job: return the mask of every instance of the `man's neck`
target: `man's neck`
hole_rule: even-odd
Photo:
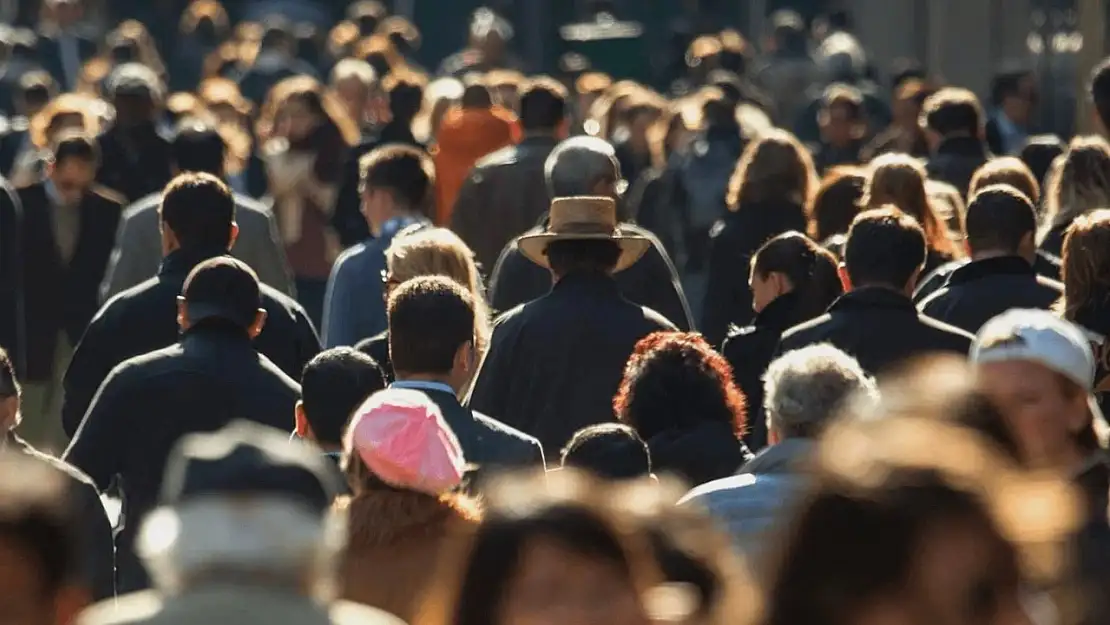
[[[419,213],[406,207],[394,206],[389,212],[388,216],[378,224],[370,223],[371,232],[376,236],[380,236],[388,223],[395,220],[402,219],[408,219],[415,218]]]
[[[400,372],[395,372],[397,381],[402,382],[422,382],[443,384],[452,388],[457,395],[459,389],[450,381],[450,376],[441,374],[424,374]]]

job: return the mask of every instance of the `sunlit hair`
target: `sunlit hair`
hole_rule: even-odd
[[[203,80],[197,88],[196,94],[205,105],[211,109],[223,107],[232,109],[244,118],[251,114],[252,106],[242,94],[238,84],[228,78],[214,77]]]
[[[188,35],[194,33],[202,20],[210,20],[216,28],[218,38],[229,30],[230,21],[226,9],[218,0],[193,0],[185,10],[180,21],[179,30],[182,34]]]
[[[614,411],[620,421],[635,428],[644,440],[648,440],[666,430],[679,426],[692,426],[700,423],[717,421],[730,424],[738,439],[745,433],[747,422],[746,399],[734,381],[732,369],[727,360],[712,348],[699,333],[656,332],[638,341],[625,369],[623,379],[613,401]]]
[[[1110,300],[1110,210],[1100,209],[1077,217],[1067,229],[1062,248],[1061,276],[1064,286],[1064,296],[1058,305],[1060,311],[1067,320],[1076,321],[1083,307],[1098,308]]]
[[[784,438],[793,437],[816,438],[850,400],[875,400],[878,394],[874,381],[865,373],[856,359],[830,344],[822,343],[789,352],[771,363],[763,377],[764,389],[764,408],[768,430],[777,433]]]
[[[336,24],[329,32],[326,45],[326,49],[330,58],[335,59],[343,59],[352,56],[355,46],[361,35],[358,25],[348,20],[344,20]]]
[[[782,130],[771,130],[748,145],[738,163],[730,181],[726,199],[730,211],[738,211],[748,204],[764,202],[789,202],[806,207],[817,187],[817,177],[811,156],[794,135]]]
[[[765,279],[772,273],[781,274],[789,281],[796,301],[797,315],[796,319],[800,322],[822,315],[835,300],[843,294],[843,286],[838,273],[838,261],[834,255],[800,232],[790,231],[770,239],[759,248],[751,260],[751,273]]]
[[[821,180],[809,208],[810,233],[816,241],[823,242],[835,235],[847,233],[854,218],[861,212],[860,203],[863,197],[867,178],[866,170],[858,167],[842,166],[830,169]]]
[[[629,98],[635,95],[644,93],[647,89],[635,81],[623,80],[612,84],[593,102],[586,118],[591,122],[588,129],[596,131],[588,134],[605,139],[609,139],[614,131],[621,125],[626,103]]]
[[[472,251],[456,234],[445,228],[424,227],[411,233],[403,231],[395,237],[386,252],[387,265],[391,280],[400,283],[422,276],[441,276],[451,279],[468,290],[473,295],[475,306],[475,332],[479,356],[485,354],[491,332],[489,307],[486,301],[484,286]]]
[[[62,130],[69,128],[78,128],[87,134],[95,136],[99,133],[100,124],[96,109],[99,101],[87,95],[75,93],[66,93],[55,98],[30,120],[30,139],[37,148],[44,149],[50,145],[52,137]]]
[[[1030,169],[1021,159],[1014,157],[1003,157],[990,160],[983,164],[974,174],[971,180],[967,197],[968,203],[980,189],[997,184],[1008,185],[1021,192],[1036,205],[1040,202],[1040,185]]]
[[[929,249],[954,257],[963,256],[958,247],[950,238],[948,230],[929,198],[926,188],[927,174],[923,165],[916,159],[906,154],[893,153],[880,156],[872,162],[870,175],[862,203],[865,209],[880,208],[890,203],[916,219],[923,229]]]
[[[277,119],[282,113],[288,103],[295,100],[303,102],[307,108],[320,117],[323,123],[331,125],[348,145],[353,146],[358,142],[360,135],[357,124],[350,117],[345,108],[325,86],[316,79],[306,76],[295,76],[279,82],[270,92],[258,123],[258,134],[262,137],[269,137],[275,128]]]
[[[1068,225],[1077,217],[1091,210],[1110,207],[1110,148],[1103,139],[1093,136],[1073,138],[1067,150],[1054,165],[1045,193],[1045,221],[1052,227]]]
[[[393,43],[388,37],[380,35],[372,35],[362,39],[355,44],[353,53],[354,57],[371,63],[377,69],[381,69],[375,61],[379,59],[390,71],[404,66],[404,60]]]

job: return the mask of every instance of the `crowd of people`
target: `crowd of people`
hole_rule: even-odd
[[[358,1],[324,39],[278,15],[234,24],[217,0],[192,0],[172,48],[134,20],[92,39],[83,29],[83,0],[44,0],[42,32],[15,28],[1,37],[0,108],[9,121],[0,142],[0,623],[218,623],[304,625],[648,625],[1096,624],[1110,620],[1110,402],[1110,58],[1090,78],[1098,134],[1063,139],[1035,133],[1035,76],[1022,70],[998,74],[986,105],[971,90],[940,84],[922,66],[901,62],[884,85],[843,18],[812,28],[789,9],[771,15],[772,35],[758,48],[733,29],[701,34],[688,45],[683,78],[662,90],[595,71],[581,54],[565,59],[558,76],[534,75],[512,51],[512,24],[486,8],[474,12],[467,47],[430,72],[412,60],[421,33],[376,1]]]

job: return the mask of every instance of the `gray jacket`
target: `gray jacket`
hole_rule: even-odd
[[[115,244],[100,291],[102,304],[115,295],[152,277],[158,272],[162,257],[158,210],[161,200],[161,193],[155,193],[142,198],[127,208],[120,219]],[[278,231],[275,214],[268,206],[241,194],[235,194],[236,220],[239,227],[239,234],[231,254],[253,268],[262,282],[286,294],[294,295],[292,278]]]

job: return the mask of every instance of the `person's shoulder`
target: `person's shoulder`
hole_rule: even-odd
[[[402,619],[381,609],[344,600],[332,602],[329,608],[329,617],[332,625],[406,625]]]
[[[64,475],[69,481],[79,483],[83,486],[88,487],[95,488],[93,481],[78,468],[58,458],[43,452],[42,452],[21,440],[17,439],[17,443],[20,450],[24,455],[33,460],[49,467],[56,472]]]
[[[354,349],[363,353],[373,356],[375,348],[383,344],[388,344],[389,336],[387,329],[375,335],[361,340],[355,344]]]
[[[934,318],[923,313],[918,315],[919,322],[938,337],[943,339],[951,345],[965,348],[969,348],[974,339],[972,334],[960,328]]]
[[[95,331],[106,325],[112,324],[136,314],[143,315],[147,314],[145,306],[150,302],[161,297],[162,283],[158,276],[154,276],[115,294],[106,301],[95,314],[89,324],[89,330]]]
[[[923,313],[927,315],[932,311],[936,311],[941,306],[951,301],[953,298],[958,297],[963,290],[960,285],[949,285],[940,288],[930,294],[917,304],[917,308]]]
[[[126,384],[136,382],[174,371],[178,368],[180,362],[188,356],[177,342],[166,347],[129,358],[118,364],[110,373],[107,380],[113,380],[119,384]]]
[[[234,193],[233,197],[237,211],[249,215],[268,219],[273,213],[271,207],[259,200],[241,193]]]
[[[271,314],[274,313],[268,309],[271,306],[275,306],[283,310],[292,315],[307,316],[306,312],[302,305],[290,296],[269,285],[263,283],[259,283],[260,293],[264,305]]]
[[[121,210],[127,205],[127,200],[124,195],[99,183],[93,183],[89,188],[89,192],[92,197],[104,204],[110,205]]]
[[[156,192],[147,195],[124,207],[121,219],[128,221],[149,216],[155,216],[162,198],[162,192]]]
[[[153,623],[163,607],[161,596],[157,591],[149,590],[123,595],[115,599],[108,599],[89,607],[83,611],[77,621],[77,625],[119,625],[135,623]]]
[[[789,329],[783,333],[780,342],[785,345],[799,346],[808,342],[812,337],[823,334],[834,321],[832,313],[825,313],[825,314],[797,325]]]
[[[541,445],[538,439],[523,432],[494,418],[479,412],[471,410],[474,419],[493,435],[501,438],[506,441],[514,442],[519,444],[538,447]]]
[[[332,270],[334,274],[346,265],[357,264],[358,259],[366,256],[371,253],[373,241],[371,242],[361,242],[352,246],[340,253],[335,262]]]
[[[511,145],[499,149],[483,157],[477,161],[471,173],[470,179],[476,182],[482,182],[482,174],[487,174],[496,169],[512,166],[517,164],[520,160],[520,149],[518,145]]]

